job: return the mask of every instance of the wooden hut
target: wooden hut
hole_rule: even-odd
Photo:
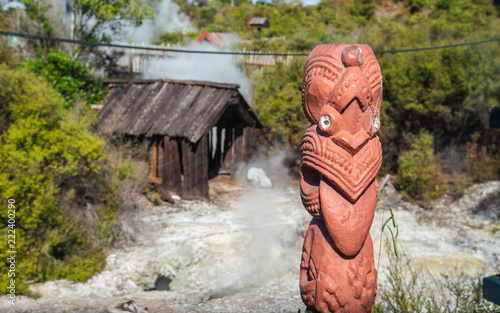
[[[151,166],[150,179],[163,186],[180,194],[185,198],[209,198],[208,179],[223,171],[232,173],[238,163],[247,160],[254,144],[255,128],[262,128],[260,121],[238,90],[239,85],[197,81],[161,80],[130,80],[108,79],[111,89],[103,102],[103,106],[98,115],[98,127],[103,133],[110,134],[119,133],[128,136],[145,138],[151,142]]]

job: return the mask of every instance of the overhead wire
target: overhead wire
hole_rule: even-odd
[[[218,51],[196,50],[179,49],[156,47],[140,46],[120,44],[100,42],[94,42],[71,39],[37,35],[5,31],[0,31],[0,35],[9,36],[15,36],[23,38],[34,39],[58,42],[63,42],[72,44],[76,44],[92,46],[111,47],[115,48],[130,49],[154,51],[169,52],[181,53],[202,54],[236,55],[244,55],[285,56],[308,56],[308,53],[289,53],[267,52],[255,52],[233,51]],[[417,48],[401,49],[388,50],[374,51],[375,54],[394,53],[416,52],[421,51],[441,49],[457,47],[477,45],[500,41],[500,38],[495,38],[486,40],[438,46]]]

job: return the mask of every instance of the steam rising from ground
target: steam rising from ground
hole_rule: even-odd
[[[191,23],[188,17],[180,11],[180,7],[174,2],[170,0],[163,0],[154,8],[155,12],[154,20],[144,20],[141,26],[137,27],[127,22],[123,28],[123,36],[122,40],[126,41],[131,40],[138,45],[144,43],[151,44],[160,35],[166,32],[177,32],[188,33],[186,32],[196,29]]]
[[[224,262],[221,267],[224,273],[223,278],[216,283],[216,298],[229,295],[262,285],[273,279],[289,273],[297,273],[300,260],[300,253],[303,237],[309,217],[302,208],[298,194],[298,189],[291,187],[288,178],[288,169],[283,164],[283,160],[290,156],[289,152],[284,151],[272,157],[261,159],[246,167],[257,166],[262,169],[274,179],[272,188],[248,185],[245,191],[231,203],[232,211],[230,223],[236,225],[240,234],[232,237],[231,243],[232,253],[232,263]],[[240,180],[245,180],[242,169]]]
[[[231,264],[227,274],[222,281],[218,289],[218,295],[223,296],[254,287],[263,285],[270,280],[283,275],[291,271],[297,270],[300,262],[300,256],[297,252],[301,244],[300,230],[304,227],[300,226],[301,219],[290,219],[290,211],[284,214],[277,203],[290,201],[279,191],[272,189],[256,188],[247,193],[243,194],[236,205],[233,216],[235,224],[240,225],[242,231],[241,235],[233,238],[231,245],[239,248],[234,250],[234,257],[237,261]]]

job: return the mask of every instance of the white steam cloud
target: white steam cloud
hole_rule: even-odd
[[[148,79],[164,79],[162,78],[185,80],[197,80],[224,83],[239,84],[241,93],[249,103],[251,103],[250,84],[248,78],[243,74],[242,70],[238,67],[237,58],[230,55],[183,53],[173,57],[168,56],[151,60],[143,76]],[[201,43],[195,48],[204,51],[218,51],[215,47],[208,43]]]
[[[137,27],[128,23],[124,23],[122,38],[120,39],[125,41],[132,40],[134,43],[139,44],[146,43],[151,44],[156,37],[166,32],[179,32],[186,33],[196,28],[191,23],[188,17],[180,11],[180,7],[175,3],[170,0],[163,0],[154,8],[155,12],[154,20],[144,20],[141,26]]]
[[[251,164],[265,170],[273,178],[273,188],[247,185],[246,192],[232,202],[232,212],[231,225],[240,232],[232,233],[228,255],[225,261],[218,269],[222,274],[213,280],[213,289],[216,293],[214,297],[220,297],[242,292],[251,288],[264,285],[270,281],[289,273],[297,273],[300,262],[300,251],[304,233],[310,218],[309,214],[303,209],[298,193],[298,189],[291,187],[288,177],[288,168],[283,165],[285,159],[293,155],[284,151],[272,157],[261,159]]]

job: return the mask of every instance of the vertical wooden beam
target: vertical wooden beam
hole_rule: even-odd
[[[222,160],[223,160],[222,153],[222,149],[223,145],[222,140],[222,127],[218,126],[217,125],[216,142],[216,151],[214,159],[214,171],[217,175],[218,174],[221,168]]]
[[[163,171],[164,165],[164,161],[165,157],[164,152],[164,142],[163,138],[161,138],[158,140],[157,147],[157,176],[163,183],[164,169]]]
[[[151,149],[150,171],[149,177],[153,178],[153,179],[157,177],[157,150],[158,148],[157,144],[159,144],[155,141],[153,141]]]
[[[201,141],[200,140],[201,148],[200,155],[197,157],[201,158],[200,178],[199,182],[201,186],[201,193],[203,198],[208,199],[209,197],[209,188],[208,179],[209,179],[208,175],[209,155],[208,138],[208,134],[205,134]]]
[[[244,129],[245,143],[245,161],[247,161],[251,159],[253,152],[254,154],[256,149],[255,144],[255,137],[256,131],[255,126],[251,126],[253,127],[247,127]]]
[[[223,163],[222,168],[226,171],[231,172],[234,165],[234,147],[233,128],[227,127],[229,128],[225,128],[224,150],[224,155],[222,165]]]
[[[245,161],[245,153],[246,155],[245,148],[245,138],[243,128],[236,128],[234,138],[235,136],[235,144],[234,142],[235,148],[235,164],[240,163]]]
[[[191,171],[192,171],[191,158],[191,153],[192,155],[191,149],[187,140],[183,139],[181,142],[182,156],[183,176],[183,180],[182,191],[183,197],[187,197],[191,196],[192,192],[191,189],[191,185],[192,185],[190,180],[192,176]]]
[[[203,198],[208,199],[209,195],[208,180],[208,138],[206,133],[201,140],[197,144],[193,144],[184,139],[182,142],[182,153],[184,173],[183,192],[183,196],[186,198]]]
[[[163,144],[164,153],[163,151],[162,174],[162,183],[170,190],[177,192],[182,192],[181,184],[182,186],[181,169],[181,161],[179,156],[178,141],[175,139],[164,135]]]

